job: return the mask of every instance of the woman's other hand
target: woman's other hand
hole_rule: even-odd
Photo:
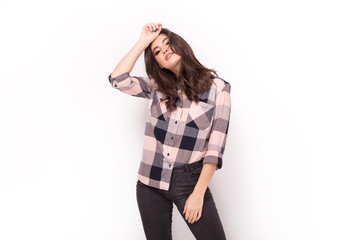
[[[162,24],[160,23],[155,23],[151,22],[143,26],[141,35],[139,41],[144,41],[147,45],[151,43],[159,34],[162,28]]]
[[[188,198],[186,201],[184,208],[183,214],[185,214],[185,220],[192,224],[193,223],[201,218],[203,208],[204,194],[196,192],[193,192]]]

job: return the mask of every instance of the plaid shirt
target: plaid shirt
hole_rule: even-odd
[[[153,78],[132,76],[127,72],[112,78],[110,73],[109,78],[110,85],[124,93],[137,97],[149,99],[148,106],[149,110],[146,119],[145,133],[143,143],[143,151],[139,169],[137,174],[139,181],[150,186],[168,191],[173,167],[179,165],[188,164],[202,160],[205,163],[216,163],[219,170],[222,166],[222,160],[225,147],[229,124],[231,108],[230,95],[230,83],[218,77],[213,77],[213,83],[210,89],[198,95],[201,101],[197,104],[187,98],[183,99],[179,88],[178,92],[180,99],[177,103],[177,109],[173,111],[166,110],[165,102],[160,102],[160,98],[165,98],[164,94],[156,90],[156,83]]]

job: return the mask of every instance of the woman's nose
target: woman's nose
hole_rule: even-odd
[[[167,52],[168,48],[167,47],[164,51],[164,54]]]

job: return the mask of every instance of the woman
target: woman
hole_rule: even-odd
[[[195,57],[191,47],[178,35],[161,26],[163,24],[150,22],[143,27],[140,38],[135,45],[123,58],[109,77],[111,85],[122,92],[130,95],[149,99],[149,114],[147,114],[142,157],[138,173],[138,180],[136,186],[137,201],[145,234],[148,239],[165,240],[172,239],[171,227],[173,202],[177,207],[196,239],[217,240],[225,239],[225,234],[210,190],[208,186],[214,172],[222,167],[222,161],[230,119],[230,84],[217,76],[216,72],[201,65]],[[136,77],[129,74],[138,58],[144,50],[147,77]]]

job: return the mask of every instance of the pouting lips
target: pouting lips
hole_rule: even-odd
[[[167,60],[174,54],[172,53],[168,53],[166,56],[166,60]]]

